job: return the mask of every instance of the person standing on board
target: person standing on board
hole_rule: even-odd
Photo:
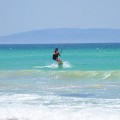
[[[58,63],[62,62],[59,58],[58,56],[60,56],[60,54],[58,50],[58,49],[57,47],[53,53],[53,60],[57,61]]]

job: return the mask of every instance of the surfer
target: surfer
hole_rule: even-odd
[[[58,50],[58,49],[57,47],[53,53],[53,60],[57,61],[58,63],[63,62],[57,57],[60,56],[60,54]]]

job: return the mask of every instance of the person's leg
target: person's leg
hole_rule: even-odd
[[[62,62],[57,56],[56,61],[58,62]]]
[[[59,59],[58,57],[58,62],[63,62]]]
[[[57,62],[59,62],[58,56],[56,59]]]

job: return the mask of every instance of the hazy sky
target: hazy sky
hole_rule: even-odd
[[[0,0],[0,36],[2,35],[6,35],[15,33],[20,32],[35,30],[53,28],[107,28],[120,29],[120,0]]]

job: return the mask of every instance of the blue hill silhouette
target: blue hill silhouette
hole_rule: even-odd
[[[120,29],[87,29],[69,28],[58,28],[60,29],[55,29],[37,30],[31,31],[19,33],[14,34],[6,36],[1,36],[0,39],[0,44],[36,44],[53,43],[103,43],[116,42],[120,42]]]

